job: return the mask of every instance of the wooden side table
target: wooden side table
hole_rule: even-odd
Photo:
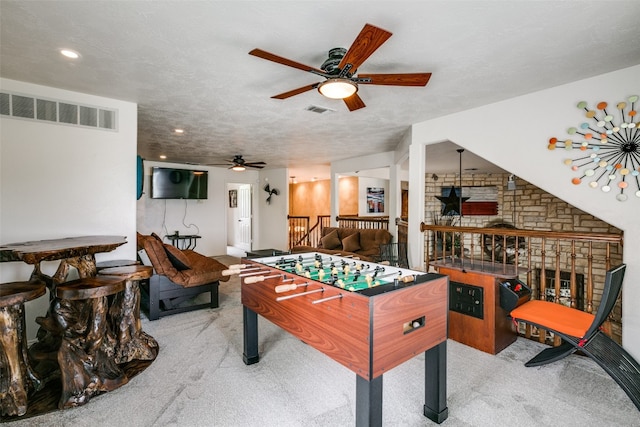
[[[194,250],[197,244],[197,240],[202,237],[198,235],[188,235],[174,234],[172,235],[166,235],[165,238],[169,239],[172,245],[182,250],[191,249],[189,250]]]

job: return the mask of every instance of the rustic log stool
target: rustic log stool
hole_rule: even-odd
[[[124,291],[126,281],[121,277],[101,275],[94,277],[88,277],[59,284],[55,290],[54,315],[59,326],[63,329],[62,340],[57,356],[62,382],[62,393],[58,405],[60,409],[82,405],[88,402],[92,396],[115,389],[127,383],[128,378],[111,357],[115,340],[108,328],[108,296]]]
[[[107,268],[120,267],[130,266],[134,265],[138,265],[141,263],[136,260],[111,260],[107,261],[96,262],[96,268],[98,272]]]
[[[155,359],[159,350],[157,342],[154,338],[142,331],[140,313],[140,294],[139,281],[151,278],[154,269],[150,266],[136,265],[101,269],[100,274],[115,276],[125,279],[125,291],[116,295],[109,311],[110,326],[116,335],[115,358],[116,363],[120,364],[135,360],[144,360],[151,361]]]
[[[40,379],[33,370],[29,362],[28,357],[25,322],[24,303],[44,295],[46,291],[45,283],[40,281],[16,282],[0,284],[0,414],[4,416],[24,415],[27,410],[27,398],[31,392],[37,391],[44,385]]]

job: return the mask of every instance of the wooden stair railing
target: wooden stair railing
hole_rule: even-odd
[[[408,241],[408,221],[401,218],[396,218],[395,225],[396,223],[396,238],[398,243],[407,243]]]
[[[382,229],[389,230],[389,216],[374,216],[370,217],[348,216],[336,216],[336,220],[339,227],[348,228],[371,229]]]
[[[305,236],[308,236],[309,230],[310,216],[294,216],[288,215],[288,224],[289,236],[288,240],[289,248],[300,244],[302,244],[298,242],[304,241]]]
[[[321,237],[322,229],[330,225],[330,215],[318,215],[316,223],[309,229],[309,217],[295,217],[289,216],[290,221],[289,222],[289,249],[293,248],[293,247],[302,245],[314,247],[317,247]],[[307,224],[305,232],[300,234],[292,235],[292,225],[291,218],[307,218]]]
[[[606,270],[622,262],[623,234],[606,233],[527,230],[521,229],[435,225],[422,223],[420,228],[425,234],[425,267],[446,265],[462,259],[469,269],[483,270],[487,266],[494,271],[506,273],[515,271],[526,284],[532,288],[532,298],[552,300],[589,313],[594,313],[594,283],[604,284]],[[580,274],[583,279],[584,290],[579,292],[577,278]],[[546,331],[540,331],[539,342],[546,342]],[[532,331],[528,326],[524,335],[530,339]],[[568,281],[570,291],[562,288],[562,283]],[[560,337],[554,336],[554,345],[560,345]],[[615,314],[613,320],[620,323]],[[610,321],[605,327],[611,327]]]
[[[289,222],[289,249],[301,245],[317,247],[322,236],[322,228],[330,226],[330,215],[318,215],[316,224],[309,228],[309,217],[301,216],[288,216]],[[379,216],[374,217],[342,216],[336,216],[338,227],[366,229],[389,229],[389,217]]]

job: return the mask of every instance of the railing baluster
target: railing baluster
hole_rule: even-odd
[[[533,284],[532,275],[532,253],[533,255],[532,246],[532,242],[533,238],[529,238],[527,244],[527,259],[528,257],[527,264],[526,283]],[[525,337],[529,339],[531,338],[531,324],[526,322],[525,329]],[[531,286],[533,294],[535,295],[535,287]]]
[[[589,242],[588,250],[588,254],[587,261],[588,259],[587,273],[586,294],[587,292],[586,300],[586,304],[585,311],[589,313],[593,313],[593,253],[592,242]]]
[[[546,275],[546,238],[542,238],[542,244],[541,259],[542,257],[541,265],[540,282],[539,286],[540,286],[538,298],[541,300],[546,300],[546,282],[547,284]],[[539,342],[545,343],[546,339],[546,331],[538,329],[539,337]]]
[[[574,308],[578,308],[577,299],[576,301],[577,296],[576,271],[576,244],[575,240],[571,240],[571,258],[570,281],[570,307]]]

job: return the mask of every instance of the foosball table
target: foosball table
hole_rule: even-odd
[[[230,267],[226,274],[239,274],[242,282],[241,298],[243,306],[244,336],[244,361],[247,365],[259,362],[258,345],[258,314],[277,325],[349,369],[356,374],[356,426],[377,426],[382,424],[383,374],[393,368],[421,353],[425,352],[425,394],[424,415],[439,424],[449,416],[446,401],[446,350],[448,303],[448,276],[426,273],[344,257],[312,252],[242,260],[242,264]]]

